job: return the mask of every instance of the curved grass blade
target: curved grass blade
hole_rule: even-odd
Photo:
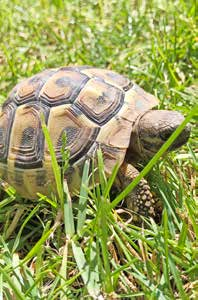
[[[21,262],[20,264],[22,265],[33,257],[36,256],[42,246],[52,233],[54,231],[54,227],[50,228],[47,232],[46,231],[43,235],[33,247],[28,253],[25,257]]]
[[[25,227],[25,226],[28,222],[36,213],[40,207],[40,204],[35,207],[34,208],[26,218],[21,226],[19,231],[15,239],[14,244],[12,249],[12,253],[14,253],[16,250],[19,244],[22,232]]]

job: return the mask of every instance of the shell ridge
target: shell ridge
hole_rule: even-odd
[[[66,69],[62,68],[59,68],[56,73],[55,73],[46,81],[44,85],[41,89],[39,95],[39,97],[40,101],[50,107],[58,106],[62,104],[69,104],[73,103],[90,78],[86,75],[81,73],[77,70],[73,68]]]
[[[92,114],[91,116],[89,112],[89,108],[88,105],[86,110],[84,107],[86,104],[83,103],[83,104],[80,103],[78,97],[77,98],[74,103],[74,104],[87,118],[95,123],[100,126],[102,126],[106,124],[109,121],[119,112],[123,105],[125,96],[124,92],[120,93],[120,90],[115,87],[112,88],[116,89],[115,88],[119,91],[119,98],[120,96],[119,102],[114,108],[114,109],[109,112],[108,116],[104,113],[103,114],[100,118],[96,119]],[[98,115],[95,111],[94,113],[95,115],[100,116],[101,113],[99,111]],[[112,102],[111,107],[112,109],[113,104]],[[105,109],[107,110],[110,108],[108,107]],[[104,112],[104,110],[102,111]],[[118,98],[118,95],[117,96]]]
[[[41,102],[40,99],[39,95],[40,95],[41,90],[46,83],[49,79],[51,77],[57,72],[58,72],[58,69],[48,69],[50,72],[50,70],[53,72],[51,73],[47,76],[46,74],[46,79],[43,83],[41,79],[41,83],[42,82],[38,88],[38,89],[35,96],[36,100],[40,103]]]
[[[15,119],[16,109],[16,105],[10,104],[8,104],[8,106],[6,108],[2,113],[6,113],[6,109],[8,110],[11,106],[10,111],[10,112],[8,111],[8,114],[9,118],[7,118],[9,123],[6,129],[6,133],[4,149],[5,149],[0,157],[3,157],[3,159],[0,159],[0,163],[1,162],[6,164],[7,162],[8,156],[10,145],[11,130]],[[1,151],[0,153],[1,155]]]
[[[58,73],[59,69],[60,68],[56,69],[52,69],[55,71],[53,73],[49,75],[40,87],[39,91],[38,89],[37,97],[37,101],[40,103],[42,103],[40,95],[41,91],[44,87],[47,82],[54,74]],[[45,104],[47,106],[44,102],[43,104]]]

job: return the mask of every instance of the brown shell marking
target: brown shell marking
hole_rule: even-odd
[[[95,79],[90,79],[84,88],[80,93],[75,102],[75,104],[86,116],[97,124],[102,125],[109,121],[117,112],[123,104],[124,96],[123,92],[117,88],[99,80]]]
[[[13,90],[13,94],[10,96],[14,98],[14,99],[17,104],[23,104],[30,101],[31,100],[36,100],[36,99],[38,92],[42,86],[52,74],[53,74],[57,71],[54,69],[48,69],[50,70],[46,70],[30,78],[24,80],[20,83],[17,85],[16,89]]]
[[[53,106],[61,104],[71,103],[73,102],[80,91],[84,86],[88,80],[89,79],[86,75],[70,70],[58,70],[54,75],[50,77],[46,83],[42,88],[39,95],[43,102],[50,106]]]
[[[37,168],[42,166],[43,150],[43,143],[44,139],[43,134],[41,128],[41,120],[40,122],[41,113],[46,114],[46,112],[41,110],[41,107],[35,104],[30,105],[24,104],[19,107],[16,111],[14,121],[12,128],[10,139],[10,144],[8,156],[8,168],[14,167],[19,167],[24,169]]]
[[[94,142],[99,131],[99,127],[95,124],[87,119],[84,115],[79,115],[81,116],[76,115],[71,105],[63,105],[51,108],[49,117],[48,122],[48,128],[51,139],[52,140],[58,162],[61,162],[61,148],[62,136],[65,131],[67,135],[67,145],[70,150],[70,155],[71,163],[75,162],[86,154],[89,149]],[[51,161],[51,159],[47,144],[45,142],[45,161]]]
[[[0,114],[0,162],[2,162],[6,163],[7,159],[9,145],[10,139],[10,134],[14,116],[14,110],[15,108],[13,104],[8,104],[7,107],[7,109],[1,111]]]

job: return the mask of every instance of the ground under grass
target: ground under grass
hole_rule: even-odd
[[[160,198],[164,207],[159,224],[152,220],[147,221],[146,229],[122,222],[115,210],[110,210],[109,195],[110,182],[105,180],[101,171],[102,188],[91,192],[87,195],[87,191],[82,185],[80,204],[85,198],[87,202],[86,208],[80,210],[76,202],[71,209],[71,203],[65,200],[60,181],[60,194],[58,199],[43,199],[32,201],[22,199],[11,190],[1,195],[0,208],[0,299],[125,299],[198,299],[198,222],[198,205],[196,197],[197,147],[197,117],[196,108],[198,93],[198,81],[196,71],[198,67],[198,54],[197,6],[196,1],[131,1],[127,0],[113,1],[78,1],[44,0],[36,1],[0,0],[0,101],[4,102],[10,89],[20,80],[46,68],[68,65],[92,65],[112,69],[131,78],[148,91],[156,95],[160,101],[160,108],[179,110],[185,115],[191,114],[192,132],[188,144],[176,152],[157,161],[149,177],[153,192]],[[83,184],[87,182],[87,165],[84,166]],[[102,159],[99,165],[102,171]]]

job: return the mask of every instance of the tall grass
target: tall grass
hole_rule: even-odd
[[[137,299],[198,299],[198,269],[197,250],[198,228],[197,220],[198,205],[196,195],[197,157],[197,97],[197,27],[196,2],[179,0],[175,1],[82,1],[77,0],[67,1],[38,1],[0,0],[0,102],[5,100],[9,91],[20,79],[32,75],[45,68],[71,64],[83,64],[109,68],[124,74],[158,97],[160,101],[160,108],[179,110],[187,116],[184,122],[131,184],[123,192],[112,191],[118,169],[116,165],[110,177],[105,178],[102,154],[98,153],[98,162],[100,185],[94,184],[95,178],[87,172],[97,167],[91,161],[87,161],[84,166],[80,192],[75,202],[71,198],[67,185],[63,180],[62,172],[57,163],[47,128],[42,124],[51,155],[59,195],[49,198],[41,195],[33,201],[20,198],[11,187],[1,181],[6,193],[1,193],[0,210],[0,299]],[[163,212],[159,223],[147,218],[141,227],[124,221],[117,206],[131,189],[147,174],[153,191],[163,204]],[[167,149],[188,121],[192,122],[192,133],[188,144],[178,151],[162,157],[163,152]],[[63,151],[64,163],[63,168],[67,169],[69,154]]]

